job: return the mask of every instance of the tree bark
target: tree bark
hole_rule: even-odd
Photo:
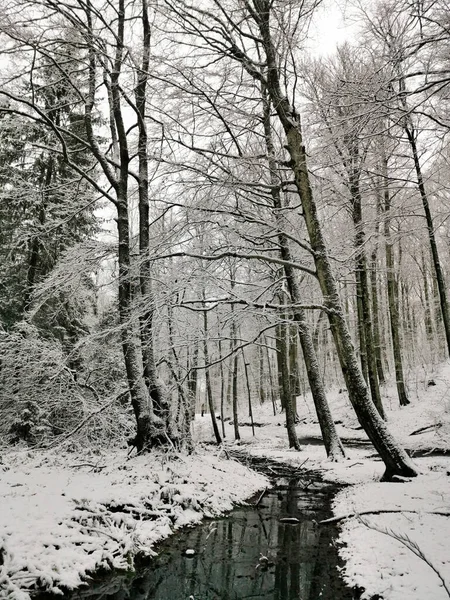
[[[230,344],[233,351],[232,368],[231,379],[232,377],[232,405],[233,423],[235,440],[240,440],[238,416],[238,354],[236,348],[236,324],[234,318],[234,305],[232,305],[231,310],[232,314],[232,318],[230,330],[230,334],[231,340]],[[231,289],[233,290],[235,283],[235,269],[231,266],[230,271]]]
[[[248,400],[248,404],[249,416],[251,424],[252,430],[252,435],[255,436],[255,430],[253,417],[253,413],[251,395],[251,389],[248,370],[248,364],[246,361],[244,350],[242,350],[242,354],[245,374],[246,383]]]
[[[297,307],[293,311],[293,317],[298,329],[298,333],[303,354],[308,379],[327,455],[332,460],[337,461],[345,456],[344,450],[336,430],[329,406],[327,401],[311,330],[308,324],[304,310]],[[290,296],[293,303],[300,304],[302,298],[300,288],[294,270],[288,263],[293,263],[288,238],[283,232],[282,207],[272,135],[272,131],[270,119],[270,103],[267,95],[267,91],[263,86],[264,129],[272,189],[272,196],[278,233],[278,240],[281,256],[285,262],[284,269]],[[297,390],[290,390],[290,393],[296,393]],[[285,401],[287,396],[283,393]]]
[[[274,108],[285,133],[287,146],[291,159],[290,163],[301,202],[317,273],[337,351],[350,399],[360,422],[386,466],[385,478],[389,480],[393,475],[416,476],[417,470],[413,462],[391,434],[372,401],[357,362],[354,349],[345,319],[322,232],[309,178],[306,150],[303,141],[300,120],[295,109],[281,90],[277,58],[270,25],[270,0],[253,0],[257,11],[256,16],[267,60],[267,87]]]
[[[277,355],[280,389],[280,398],[284,407],[285,413],[289,447],[297,450],[301,449],[299,441],[296,433],[295,424],[295,416],[293,408],[289,371],[289,358],[287,344],[287,335],[289,326],[284,323],[277,324],[277,336],[276,340],[277,346]]]
[[[391,239],[390,222],[391,202],[388,177],[388,162],[387,157],[383,157],[384,199],[384,225],[387,286],[390,324],[392,340],[394,363],[397,391],[400,405],[405,406],[410,403],[407,393],[404,381],[402,353],[400,335],[399,312],[398,283],[395,274],[395,266],[393,245]]]
[[[170,413],[168,401],[163,394],[158,383],[156,364],[154,353],[153,325],[154,309],[154,300],[151,285],[151,266],[149,252],[150,233],[149,228],[149,178],[148,139],[146,120],[146,99],[149,73],[150,43],[151,33],[148,12],[147,0],[142,0],[142,55],[141,66],[137,74],[137,83],[135,91],[138,131],[138,167],[139,177],[138,186],[139,208],[139,272],[140,294],[147,308],[140,316],[139,320],[145,382],[152,400],[155,414],[162,419],[168,431],[170,430]]]
[[[352,173],[349,184],[352,206],[352,217],[355,229],[356,267],[356,282],[358,309],[358,321],[359,325],[362,368],[367,370],[367,378],[370,388],[372,399],[381,417],[385,420],[385,415],[380,393],[374,348],[368,280],[367,267],[365,252],[365,238],[362,219],[362,205],[359,181],[360,171]]]
[[[374,249],[371,255],[370,282],[371,289],[372,311],[373,332],[374,350],[379,383],[384,384],[386,380],[384,374],[381,338],[380,315],[379,307],[377,273],[378,256],[377,249]]]
[[[208,324],[207,311],[205,308],[205,302],[203,302],[203,326],[204,330],[203,345],[203,349],[205,368],[205,378],[207,399],[210,412],[212,425],[216,442],[219,446],[222,442],[222,440],[217,423],[211,383],[209,367],[208,366],[209,362],[208,341]],[[205,299],[205,295],[203,292],[203,300]]]
[[[110,92],[111,112],[115,130],[112,139],[118,140],[116,153],[118,159],[117,176],[115,183],[117,214],[119,278],[119,314],[121,326],[122,347],[131,399],[137,425],[137,432],[135,438],[129,442],[140,452],[157,443],[165,442],[165,432],[161,420],[154,415],[152,400],[144,383],[141,348],[133,329],[132,310],[132,298],[129,219],[128,208],[128,181],[130,160],[127,139],[127,133],[122,114],[120,76],[123,62],[124,42],[125,7],[124,0],[119,0],[116,43],[116,51],[111,77]],[[90,85],[89,94],[91,102],[86,107],[89,117],[86,128],[89,136],[91,130],[90,111],[92,110],[95,91],[95,57],[90,53]]]
[[[439,300],[447,348],[447,354],[450,355],[450,317],[445,280],[438,251],[434,228],[433,220],[430,209],[428,195],[425,187],[416,139],[416,132],[408,105],[407,105],[405,80],[403,75],[400,71],[399,76],[399,98],[401,106],[404,112],[403,127],[411,149],[417,181],[417,185],[424,210],[432,259],[436,277],[436,281],[439,294]]]

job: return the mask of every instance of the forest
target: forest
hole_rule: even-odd
[[[232,572],[250,584],[231,591],[228,554],[224,549],[222,570],[208,576],[209,588],[180,587],[181,575],[162,573],[175,587],[163,590],[147,583],[147,595],[117,583],[73,597],[319,600],[331,586],[330,599],[441,600],[450,597],[450,462],[450,312],[449,308],[450,214],[450,4],[442,0],[3,0],[0,21],[0,494],[0,599],[25,600],[49,592],[69,597],[101,570],[117,573],[133,569],[137,560],[159,553],[154,546],[178,530],[207,518],[219,518],[240,503],[269,513],[275,524],[243,576],[240,554]],[[303,543],[317,556],[313,575],[303,562],[282,570],[280,555],[300,555]],[[299,484],[319,511],[300,523]],[[221,546],[221,525],[210,524],[202,548]],[[331,584],[322,571],[325,563],[332,566]],[[185,559],[174,570],[195,568]],[[335,555],[323,554],[325,545],[335,547]]]

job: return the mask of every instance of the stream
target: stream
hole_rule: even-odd
[[[267,491],[257,505],[237,508],[224,518],[205,521],[170,538],[158,546],[158,556],[138,567],[135,574],[118,574],[101,579],[90,586],[65,597],[70,599],[147,600],[348,600],[358,597],[357,593],[345,587],[339,576],[336,542],[337,532],[334,526],[318,526],[317,522],[331,515],[330,503],[336,490],[335,486],[321,482],[319,478],[309,473],[302,477],[274,477],[275,486]]]

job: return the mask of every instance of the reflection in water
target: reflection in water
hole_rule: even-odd
[[[287,484],[269,491],[257,508],[245,507],[233,511],[229,517],[204,524],[179,536],[177,540],[170,540],[162,547],[160,555],[131,581],[121,577],[100,585],[95,589],[80,591],[74,598],[121,600],[245,600],[350,600],[353,596],[339,580],[336,565],[336,552],[332,544],[332,530],[328,527],[318,527],[315,522],[328,515],[330,489],[322,484],[315,484],[304,491],[298,481],[290,480]],[[293,524],[280,522],[282,517],[296,517],[301,522]],[[194,557],[187,557],[183,552],[189,548],[196,550]]]

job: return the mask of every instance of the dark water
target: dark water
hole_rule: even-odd
[[[81,590],[70,598],[82,598],[118,600],[248,600],[350,600],[355,596],[344,586],[338,576],[336,548],[334,544],[335,530],[329,526],[318,526],[317,521],[330,515],[330,500],[334,492],[331,487],[315,481],[285,480],[267,493],[257,507],[245,507],[234,510],[228,517],[207,522],[170,539],[160,547],[158,557],[140,569],[132,579],[123,575],[98,582],[89,589]],[[284,523],[279,520],[286,517],[299,518],[299,524]],[[186,549],[196,550],[193,557],[185,556]]]

